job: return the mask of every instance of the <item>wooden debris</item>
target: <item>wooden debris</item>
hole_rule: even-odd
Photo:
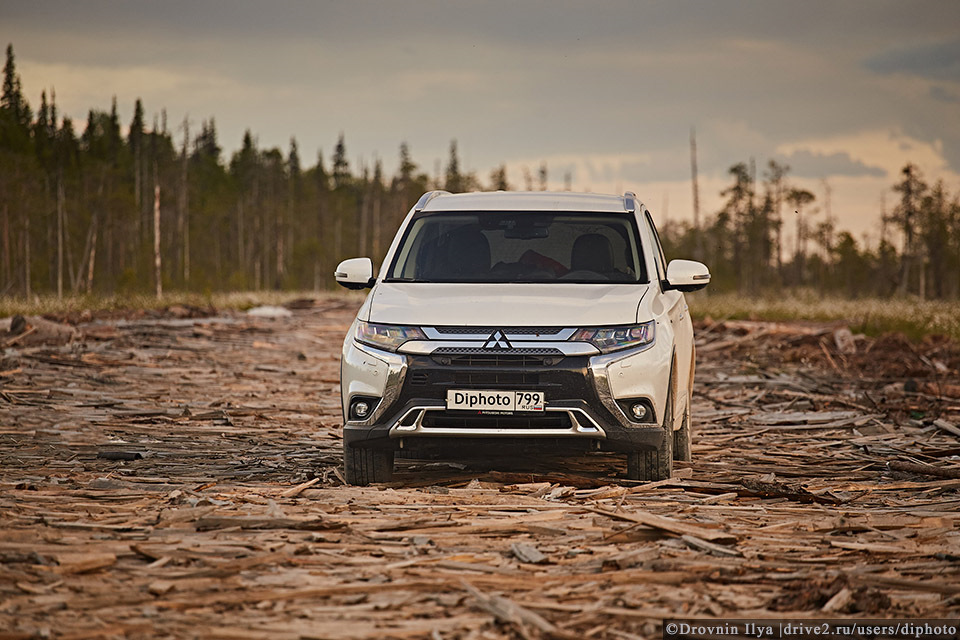
[[[314,478],[282,492],[280,495],[285,498],[290,498],[298,496],[306,489],[313,486],[319,482],[320,482],[320,478]]]
[[[954,435],[960,437],[960,428],[957,427],[942,419],[938,419],[933,421],[933,425],[946,432]]]
[[[888,466],[891,470],[917,474],[927,475],[952,479],[960,479],[960,467],[939,467],[931,465],[911,463],[900,461],[889,461]]]
[[[343,524],[339,522],[331,521],[325,518],[297,519],[278,517],[236,516],[211,516],[203,516],[195,522],[196,531],[206,531],[236,527],[242,529],[254,530],[281,529],[303,530],[307,531],[326,530],[342,528]]]
[[[63,573],[85,573],[95,571],[109,567],[116,563],[117,557],[112,553],[89,552],[87,553],[63,553],[56,556],[59,571]]]
[[[4,336],[0,336],[0,343],[7,347],[27,347],[39,345],[60,345],[69,343],[76,339],[79,335],[76,329],[68,325],[50,321],[40,317],[32,316],[13,316],[9,329]]]
[[[945,476],[958,468],[960,404],[949,399],[960,381],[960,349],[948,342],[853,337],[856,350],[844,348],[836,326],[732,321],[700,331],[693,415],[693,462],[676,462],[674,478],[648,484],[626,480],[622,454],[429,461],[398,459],[393,483],[362,488],[343,485],[337,353],[360,299],[321,295],[289,306],[290,317],[198,314],[188,307],[165,314],[83,318],[71,343],[11,344],[0,357],[0,628],[2,637],[82,637],[461,638],[658,638],[663,617],[766,618],[829,616],[943,618],[955,615],[960,591],[960,480]]]
[[[562,632],[554,625],[535,613],[503,597],[492,595],[487,595],[466,581],[462,581],[463,586],[474,598],[479,607],[495,616],[501,622],[515,625],[521,636],[525,638],[533,638],[527,627],[532,627],[544,633],[549,637],[572,639],[576,637]]]
[[[857,353],[857,347],[855,339],[850,329],[845,326],[834,331],[833,336],[836,347],[839,352],[844,355],[853,355]]]
[[[690,547],[704,551],[720,557],[742,557],[742,554],[737,550],[703,540],[693,535],[686,534],[681,536],[682,540],[687,543]]]
[[[666,517],[641,511],[632,511],[628,513],[607,511],[603,509],[584,507],[589,511],[607,516],[611,518],[623,520],[650,527],[679,535],[692,535],[708,541],[723,543],[731,543],[737,540],[736,536],[720,530],[711,529]]]
[[[515,543],[511,545],[511,551],[515,557],[523,563],[534,564],[543,564],[548,562],[548,558],[535,547],[533,545],[525,543]]]

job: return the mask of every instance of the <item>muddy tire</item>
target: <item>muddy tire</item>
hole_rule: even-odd
[[[394,450],[383,450],[368,448],[356,447],[344,444],[343,454],[344,458],[344,476],[348,485],[364,486],[374,483],[387,482],[391,480],[393,472]]]
[[[673,455],[673,459],[677,461],[691,462],[692,458],[691,437],[691,422],[689,409],[685,412],[681,429],[674,431]]]

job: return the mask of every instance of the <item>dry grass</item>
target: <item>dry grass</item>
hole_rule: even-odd
[[[128,294],[109,296],[87,295],[70,295],[58,300],[55,295],[36,296],[31,300],[9,297],[0,297],[0,318],[21,314],[29,315],[59,314],[89,310],[159,309],[175,305],[245,310],[259,305],[280,305],[299,298],[359,297],[357,293],[344,291],[246,291],[207,294],[176,292],[166,293],[159,301],[154,295]]]
[[[784,297],[697,293],[686,295],[692,312],[696,318],[796,321],[834,322],[847,324],[852,330],[873,335],[893,331],[902,332],[915,340],[931,334],[943,334],[960,341],[960,302],[928,301],[915,298],[893,299],[858,299],[824,298],[808,293],[791,293]],[[350,297],[360,300],[364,293],[341,291],[254,291],[205,294],[177,292],[167,293],[159,302],[154,296],[134,294],[109,296],[65,296],[61,301],[54,296],[37,296],[28,301],[20,298],[0,297],[0,318],[18,314],[29,315],[60,314],[86,310],[155,309],[175,305],[184,305],[244,310],[261,305],[281,305],[297,298]]]
[[[960,341],[960,301],[933,301],[914,298],[890,299],[859,299],[823,298],[816,295],[791,293],[783,297],[750,297],[734,294],[688,294],[687,298],[693,315],[698,318],[710,317],[716,320],[729,319],[751,319],[777,321],[802,321],[835,322],[847,324],[853,331],[874,335],[889,332],[901,332],[914,339],[933,334],[946,335]]]

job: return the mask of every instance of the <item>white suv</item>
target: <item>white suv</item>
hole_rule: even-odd
[[[710,282],[709,270],[700,263],[677,259],[666,265],[652,216],[632,192],[621,196],[540,192],[450,193],[434,190],[423,195],[404,220],[375,278],[370,258],[347,259],[336,268],[336,281],[349,288],[372,288],[344,340],[341,363],[344,467],[347,483],[362,485],[390,480],[397,450],[430,455],[464,452],[599,450],[626,452],[628,477],[639,481],[669,478],[673,459],[690,460],[690,400],[694,374],[693,330],[683,292],[700,289]]]

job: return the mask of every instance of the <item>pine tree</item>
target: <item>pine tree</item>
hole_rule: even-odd
[[[491,190],[498,190],[507,191],[511,189],[507,180],[507,172],[506,165],[502,164],[490,173]]]
[[[219,163],[222,150],[218,143],[215,121],[212,117],[209,121],[204,120],[201,124],[201,130],[194,140],[194,156],[206,159]]]
[[[906,294],[909,289],[914,270],[914,266],[918,259],[915,238],[921,201],[927,189],[927,185],[922,180],[918,170],[912,163],[908,163],[902,170],[902,181],[892,188],[901,194],[901,199],[894,213],[893,219],[900,227],[904,237],[904,242],[901,254],[901,264],[899,284],[899,291],[901,295]]]
[[[805,282],[806,242],[809,233],[807,221],[804,217],[805,207],[815,200],[814,194],[806,190],[795,188],[788,191],[786,197],[787,201],[795,211],[796,218],[795,249],[793,261],[795,270],[796,284],[802,286]]]
[[[6,60],[3,72],[3,88],[0,97],[0,147],[19,153],[27,151],[30,140],[30,129],[33,118],[29,105],[23,95],[20,77],[16,70],[15,59],[12,44],[8,44],[6,51]]]
[[[449,158],[446,171],[446,179],[444,189],[452,193],[464,192],[464,179],[460,171],[459,161],[457,151],[457,140],[451,140]]]
[[[381,258],[382,242],[382,221],[381,214],[383,195],[384,193],[382,163],[379,157],[375,162],[373,178],[370,188],[372,203],[372,223],[373,231],[372,246],[373,256],[377,259]]]
[[[335,189],[340,189],[347,186],[350,175],[349,164],[346,157],[346,151],[344,139],[344,134],[340,133],[335,149],[333,160],[332,175]]]
[[[400,146],[399,180],[401,184],[401,188],[404,189],[412,182],[417,166],[412,160],[410,156],[409,148],[406,142],[402,142]]]
[[[37,119],[33,126],[33,137],[36,154],[40,166],[49,171],[53,152],[53,136],[50,131],[55,131],[55,124],[51,125],[50,118],[51,118],[50,109],[48,104],[46,90],[41,93],[41,104],[37,114]]]
[[[325,194],[330,188],[330,177],[325,169],[322,151],[318,151],[317,163],[314,171],[315,175],[315,182],[319,194]]]
[[[787,187],[786,182],[786,176],[790,169],[788,165],[779,163],[771,159],[768,164],[767,175],[767,188],[772,207],[771,216],[775,231],[775,241],[774,250],[776,257],[777,274],[783,282],[783,257],[782,234],[783,227],[782,208]]]

